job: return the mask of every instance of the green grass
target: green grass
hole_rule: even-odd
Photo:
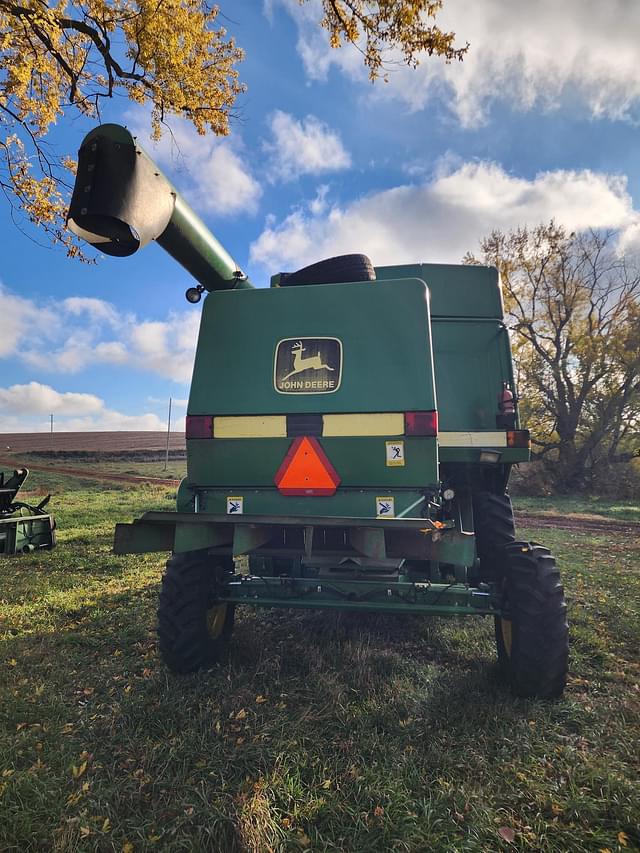
[[[117,557],[109,553],[113,524],[151,508],[171,508],[168,488],[89,489],[68,483],[55,508],[59,524],[59,549],[0,562],[0,849],[4,851],[327,851],[587,851],[639,849],[640,793],[637,758],[640,753],[640,543],[631,539],[535,529],[520,531],[524,537],[545,541],[559,555],[570,605],[572,649],[570,682],[564,700],[551,704],[511,699],[496,677],[491,623],[481,619],[454,620],[304,612],[244,610],[238,617],[230,662],[207,673],[186,677],[171,676],[158,661],[154,613],[164,555]],[[510,844],[498,832],[505,826],[516,834]]]
[[[543,513],[587,515],[593,515],[625,521],[640,521],[640,502],[607,499],[596,496],[580,495],[558,495],[546,497],[513,496],[514,509],[534,513]]]

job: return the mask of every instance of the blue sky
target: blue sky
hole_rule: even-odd
[[[426,58],[416,71],[391,65],[389,82],[370,85],[357,50],[330,50],[314,0],[301,8],[296,0],[220,0],[221,22],[247,54],[239,72],[249,91],[239,99],[229,138],[199,137],[183,122],[172,123],[179,150],[166,139],[158,146],[145,146],[257,285],[267,285],[270,274],[345,252],[366,252],[375,263],[457,262],[495,227],[504,229],[556,219],[571,229],[610,228],[618,230],[620,251],[635,255],[640,237],[640,163],[638,156],[638,122],[640,118],[639,5],[627,2],[488,0],[447,0],[437,22],[472,44],[463,64]],[[71,261],[32,230],[23,235],[11,222],[9,208],[0,201],[0,432],[48,430],[51,412],[58,430],[163,429],[169,395],[176,401],[174,428],[182,428],[200,309],[184,301],[190,277],[154,244],[128,259],[100,258],[94,267]],[[102,118],[127,124],[144,141],[148,133],[147,113],[120,99],[105,110]],[[61,151],[75,152],[90,124],[61,122],[51,136]]]

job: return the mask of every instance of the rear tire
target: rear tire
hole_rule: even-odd
[[[371,261],[365,254],[348,254],[323,260],[300,269],[291,273],[281,273],[280,286],[322,284],[376,280],[375,270]]]
[[[568,668],[568,628],[564,592],[555,560],[547,548],[535,544],[514,542],[504,547],[503,608],[504,615],[495,619],[497,653],[501,669],[515,695],[526,698],[555,699],[561,696],[565,687]]]
[[[222,602],[215,597],[215,579],[222,572],[205,550],[174,554],[168,561],[162,583],[158,613],[158,632],[161,657],[168,668],[177,673],[188,673],[212,665],[221,660],[226,652],[234,621],[234,605]]]
[[[505,494],[496,494],[488,492],[475,492],[473,496],[473,508],[477,555],[480,561],[480,580],[485,583],[502,579],[504,547],[515,541],[515,525],[512,506],[510,497]]]

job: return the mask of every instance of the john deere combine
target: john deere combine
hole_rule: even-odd
[[[232,632],[235,605],[313,608],[492,617],[495,621],[498,658],[515,694],[552,698],[561,695],[566,680],[568,641],[564,594],[554,559],[545,547],[517,540],[507,485],[512,466],[529,459],[529,433],[520,428],[511,357],[497,271],[488,267],[421,264],[375,267],[362,255],[341,256],[271,278],[270,288],[255,288],[124,127],[104,124],[87,135],[80,150],[77,179],[69,215],[69,228],[108,255],[128,256],[154,239],[192,274],[197,283],[186,292],[191,303],[205,296],[186,423],[188,474],[179,487],[176,512],[148,512],[133,523],[117,525],[115,547],[117,554],[172,550],[163,581],[159,610],[160,648],[168,667],[179,672],[192,671],[218,660]]]

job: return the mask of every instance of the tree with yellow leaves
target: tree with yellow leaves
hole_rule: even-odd
[[[520,228],[508,233],[494,231],[481,242],[482,262],[496,266],[501,276],[507,321],[511,332],[523,420],[532,431],[533,454],[547,463],[551,481],[559,491],[571,491],[603,483],[607,478],[617,483],[622,473],[618,463],[631,463],[640,448],[640,269],[617,251],[615,232],[570,233],[553,222],[530,229]],[[479,262],[471,255],[466,256],[466,263]]]
[[[82,254],[64,226],[69,187],[65,179],[74,166],[72,159],[56,157],[46,142],[46,135],[57,120],[77,114],[99,120],[101,102],[122,93],[136,103],[151,105],[152,135],[158,139],[169,116],[188,118],[199,133],[227,134],[234,103],[243,90],[237,67],[244,54],[222,27],[216,27],[219,9],[200,0],[0,0],[0,188],[14,211],[21,210],[73,255]],[[444,33],[429,24],[443,4],[426,0],[323,0],[323,26],[328,30],[331,46],[338,48],[344,41],[359,46],[372,80],[380,75],[386,50],[399,50],[405,63],[416,66],[422,54],[443,56],[446,60],[461,59],[467,48],[455,49],[453,33]]]

